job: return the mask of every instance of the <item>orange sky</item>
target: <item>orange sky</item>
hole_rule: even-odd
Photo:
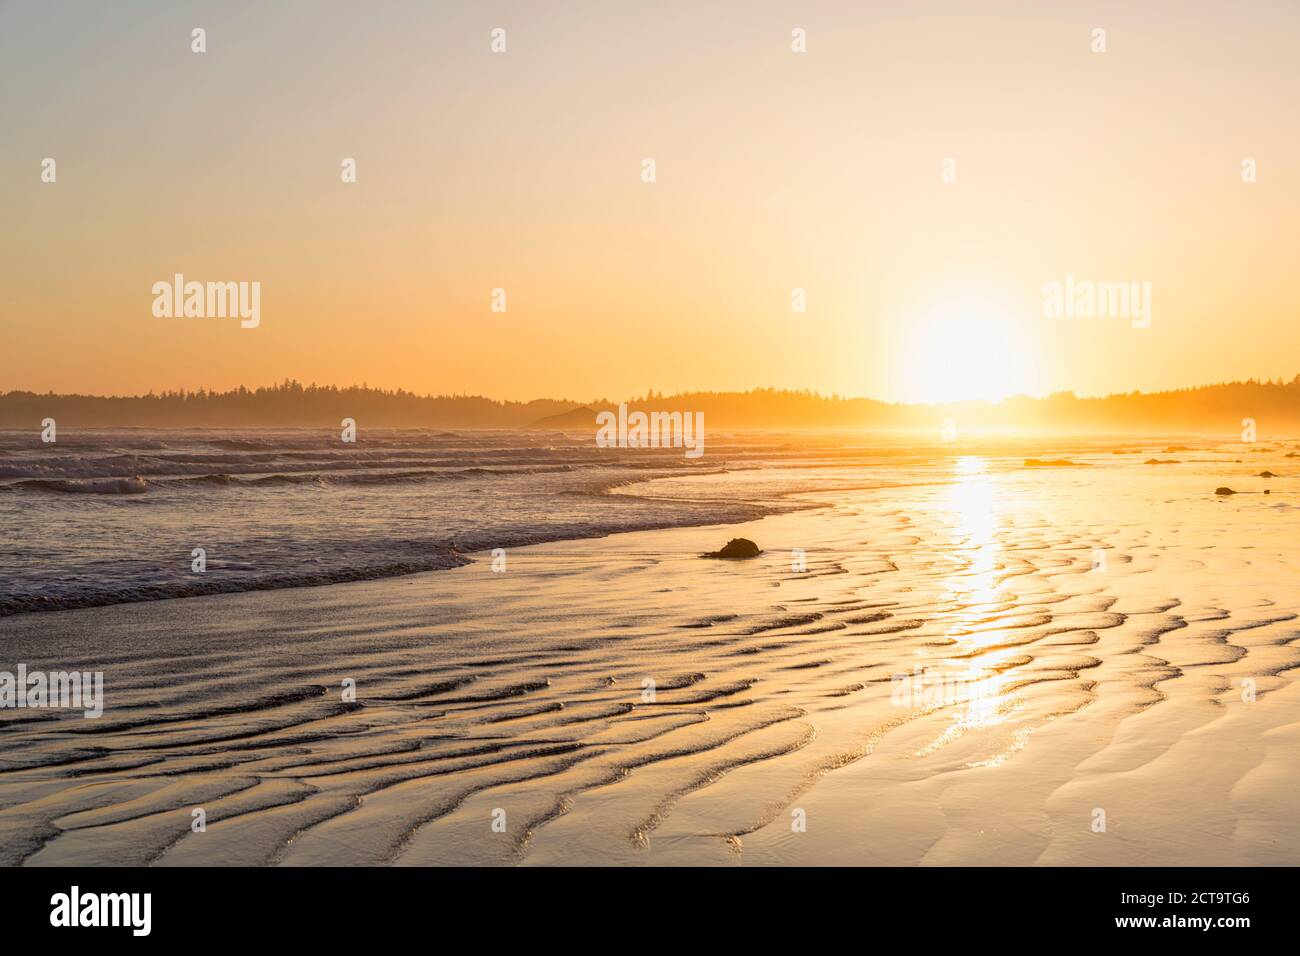
[[[621,396],[653,389],[792,387],[901,400],[941,400],[1072,389],[1084,395],[1300,372],[1300,275],[1294,253],[1300,200],[1300,73],[1293,65],[1300,10],[1294,3],[898,3],[288,3],[197,3],[150,12],[93,3],[6,5],[0,12],[0,212],[1,388],[107,393],[263,384],[284,379],[485,394],[500,398]],[[153,317],[151,286],[180,271],[189,279],[261,282],[261,322]],[[1082,280],[1151,282],[1151,327],[1121,318],[1045,318],[1042,287],[1071,273]],[[344,156],[357,158],[359,183],[339,181]],[[489,31],[506,27],[508,52],[491,54]],[[190,53],[192,27],[207,29],[208,53]],[[508,313],[489,311],[492,288],[506,288]],[[57,159],[57,183],[40,182],[42,158]],[[808,53],[790,52],[792,28],[806,29]],[[1258,183],[1240,181],[1244,157],[1257,160]],[[1092,28],[1106,29],[1107,52],[1090,52]],[[807,289],[807,313],[790,310],[794,287]],[[642,158],[656,159],[657,182],[640,181]],[[941,180],[943,159],[956,160],[956,182]]]

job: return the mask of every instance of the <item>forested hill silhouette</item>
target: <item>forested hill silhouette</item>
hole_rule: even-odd
[[[577,402],[545,399],[526,402],[509,402],[468,395],[420,395],[400,389],[391,391],[363,386],[346,387],[306,385],[288,379],[283,384],[252,389],[242,387],[222,392],[205,390],[153,393],[134,396],[106,396],[42,394],[15,391],[0,395],[0,427],[29,427],[50,416],[61,426],[222,427],[275,426],[335,427],[347,416],[366,426],[385,427],[461,426],[466,427],[521,427],[538,418],[572,409]]]
[[[941,405],[907,405],[805,391],[757,389],[746,392],[689,392],[669,396],[653,392],[627,401],[630,410],[704,413],[710,428],[825,428],[908,427],[938,429],[950,418],[957,428],[1024,427],[1048,430],[1146,432],[1167,430],[1240,432],[1244,419],[1253,419],[1261,432],[1300,431],[1300,377],[1284,382],[1243,381],[1152,393],[1133,392],[1089,399],[1062,392],[1041,399],[1017,397],[999,403],[969,402]],[[532,427],[582,430],[595,427],[595,411],[617,408],[617,400],[578,401],[547,399],[517,402],[467,395],[419,395],[403,390],[308,385],[287,381],[279,385],[221,392],[203,390],[129,396],[58,395],[16,391],[0,394],[0,427],[33,428],[49,417],[61,426],[218,427],[293,426],[337,427],[344,417],[366,427]]]

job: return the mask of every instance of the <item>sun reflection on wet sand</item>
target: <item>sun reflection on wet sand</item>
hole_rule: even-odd
[[[987,633],[977,636],[968,632],[980,623],[987,607],[1005,599],[1000,578],[1002,551],[997,534],[1001,518],[994,492],[994,480],[988,473],[985,459],[966,455],[954,461],[954,474],[957,480],[949,486],[946,500],[940,503],[948,512],[953,528],[953,540],[950,551],[958,556],[962,566],[949,577],[945,601],[961,613],[948,622],[948,634],[966,647],[975,648],[996,642],[996,633]]]
[[[1002,578],[1004,567],[998,533],[1002,520],[993,477],[989,473],[984,457],[962,456],[953,461],[954,480],[940,506],[947,509],[953,530],[953,550],[963,564],[949,576],[944,603],[955,611],[945,629],[949,653],[936,667],[946,691],[942,706],[957,707],[950,724],[934,741],[916,751],[915,756],[928,756],[968,731],[996,727],[1024,705],[1023,699],[1010,693],[1018,684],[1005,673],[1025,660],[1015,648],[1007,648],[1004,628],[980,629],[996,606],[1008,599]]]

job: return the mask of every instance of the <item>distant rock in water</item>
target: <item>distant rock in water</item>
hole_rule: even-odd
[[[1215,489],[1215,495],[1225,496],[1237,494],[1237,492],[1226,486],[1221,486]]]
[[[756,557],[762,553],[756,543],[749,539],[743,538],[733,538],[721,550],[704,554],[700,557],[720,559],[746,559]]]
[[[1044,460],[1036,459],[1026,459],[1023,463],[1025,467],[1085,467],[1089,463],[1081,463],[1063,459]]]
[[[1186,446],[1178,445],[1172,445],[1164,448],[1164,453],[1171,453],[1191,451],[1192,449]]]
[[[1151,458],[1146,461],[1145,464],[1150,465],[1172,464],[1181,463],[1177,460],[1169,459],[1161,459]]]
[[[1258,477],[1265,478],[1269,478],[1276,477],[1278,476],[1270,471],[1266,470],[1259,473]]]
[[[571,430],[588,430],[594,427],[597,411],[588,406],[581,406],[567,412],[543,417],[534,421],[527,426],[530,429]]]

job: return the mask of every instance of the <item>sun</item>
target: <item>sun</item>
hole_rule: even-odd
[[[1006,309],[992,302],[969,299],[944,303],[922,316],[906,339],[903,367],[902,393],[905,401],[938,404],[967,400],[997,401],[1013,395],[1031,393],[1035,372],[1024,331]]]

